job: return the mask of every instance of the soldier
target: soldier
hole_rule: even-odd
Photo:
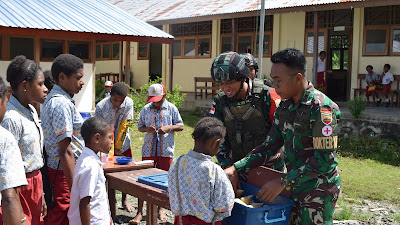
[[[240,55],[240,56],[245,59],[246,64],[250,71],[250,73],[248,77],[252,80],[255,78],[258,71],[258,64],[256,59],[252,54],[248,53],[244,53]]]
[[[272,94],[271,89],[264,85],[262,80],[255,78],[252,82],[252,86],[249,85],[249,69],[246,65],[245,60],[238,54],[234,52],[228,52],[220,55],[215,59],[212,65],[211,72],[212,79],[219,84],[221,91],[216,95],[211,109],[210,114],[222,121],[227,129],[227,132],[224,144],[220,146],[217,156],[218,161],[222,168],[226,168],[244,157],[255,147],[263,143],[270,129],[277,104],[279,104],[280,98],[276,93]],[[283,171],[282,149],[264,165]],[[243,179],[246,179],[245,174],[241,174]]]
[[[236,190],[238,180],[237,171],[246,171],[260,165],[266,160],[274,156],[279,149],[284,145],[284,160],[288,171],[285,175],[279,178],[266,181],[257,196],[260,200],[271,201],[285,188],[291,191],[292,198],[296,203],[293,209],[292,224],[332,224],[334,210],[340,191],[340,180],[337,165],[337,159],[336,152],[338,144],[337,127],[341,114],[337,105],[322,93],[314,88],[311,82],[307,81],[305,77],[306,61],[305,57],[298,49],[286,49],[274,54],[271,58],[272,63],[271,74],[276,91],[283,99],[275,113],[275,121],[266,140],[262,145],[258,146],[246,157],[225,170]]]

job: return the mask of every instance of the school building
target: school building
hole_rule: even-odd
[[[84,62],[84,80],[85,84],[80,92],[74,96],[75,104],[80,112],[89,112],[94,110],[94,94],[96,63],[96,43],[105,41],[132,42],[139,41],[143,43],[149,42],[156,43],[172,43],[172,36],[134,17],[117,7],[104,0],[54,0],[50,1],[44,0],[25,0],[21,1],[9,0],[1,0],[0,5],[0,75],[7,84],[6,77],[7,68],[13,58],[18,55],[24,55],[29,59],[33,60],[41,66],[43,71],[50,70],[53,61],[59,54],[69,53],[80,57]],[[119,44],[113,47],[115,56],[119,56]]]
[[[324,49],[327,53],[326,65],[328,70],[333,70],[332,74],[327,75],[328,95],[336,101],[343,101],[353,98],[353,92],[359,85],[357,74],[366,74],[366,65],[372,65],[376,73],[381,73],[386,62],[392,65],[392,74],[400,74],[400,67],[398,63],[400,59],[400,0],[289,0],[285,1],[265,0],[264,42],[262,60],[263,61],[261,78],[268,77],[271,66],[270,58],[273,53],[286,48],[296,48],[302,50],[307,57],[307,77],[312,80],[314,36],[314,24],[318,24],[318,52]],[[239,53],[249,52],[258,57],[256,50],[258,43],[259,17],[261,4],[260,0],[223,0],[219,1],[205,0],[150,0],[146,1],[130,0],[107,0],[112,4],[122,9],[131,15],[147,22],[174,36],[172,54],[168,45],[143,43],[130,43],[130,69],[133,73],[132,85],[135,89],[148,82],[148,76],[161,76],[167,88],[172,84],[181,83],[183,92],[194,92],[194,77],[210,77],[210,67],[213,59],[222,52],[233,50]],[[118,60],[112,57],[113,50],[109,50],[114,43],[110,42],[96,43],[96,74],[105,73],[118,73]],[[397,85],[392,84],[392,90]],[[171,64],[171,54],[173,59]]]

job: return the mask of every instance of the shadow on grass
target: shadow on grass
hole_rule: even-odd
[[[197,123],[201,118],[201,117],[198,111],[197,110],[193,110],[191,111],[180,111],[181,116],[183,121],[184,121],[184,125],[187,126],[194,128]]]
[[[388,139],[382,139],[378,137],[367,137],[369,138],[361,137],[339,137],[339,148],[338,152],[341,156],[346,157],[350,157],[358,159],[369,159],[377,161],[381,163],[387,164],[395,166],[400,166],[400,144],[394,140]]]

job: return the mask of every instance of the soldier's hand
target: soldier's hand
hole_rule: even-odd
[[[257,195],[257,198],[263,201],[270,202],[279,194],[281,193],[281,191],[286,187],[282,185],[280,177],[269,181],[264,184]]]
[[[238,173],[237,172],[236,168],[233,166],[231,166],[223,170],[227,174],[230,181],[233,187],[234,191],[235,194],[239,185],[240,186]]]
[[[156,129],[155,125],[149,125],[151,126],[147,127],[147,132],[150,133],[156,133]]]

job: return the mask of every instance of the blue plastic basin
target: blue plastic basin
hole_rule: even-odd
[[[132,161],[132,158],[128,157],[117,157],[116,160],[119,164],[126,164]]]

